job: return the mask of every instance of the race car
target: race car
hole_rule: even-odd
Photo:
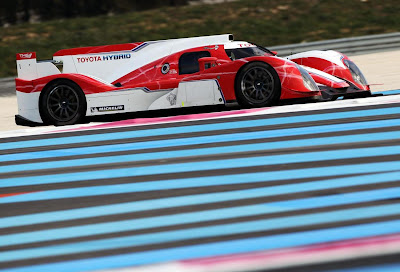
[[[245,41],[234,41],[230,34],[100,46],[66,49],[55,52],[52,60],[37,61],[35,52],[17,53],[18,78],[15,79],[18,104],[17,124],[31,122],[58,125],[68,125],[78,123],[86,116],[164,109],[210,105],[226,104],[236,102],[243,107],[262,107],[276,105],[280,100],[312,98],[333,99],[339,96],[370,93],[369,87],[358,67],[344,55],[333,51],[311,51],[282,58],[267,49]]]

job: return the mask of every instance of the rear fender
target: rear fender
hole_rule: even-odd
[[[84,75],[78,74],[58,74],[56,75],[52,75],[31,80],[27,80],[19,78],[15,78],[16,86],[16,90],[20,92],[27,93],[31,93],[40,92],[50,83],[56,80],[63,79],[71,80],[72,81],[79,85],[85,94],[99,93],[113,90],[118,88],[113,85],[107,83],[95,78]]]
[[[118,88],[110,84],[102,82],[93,78],[87,76],[76,74],[57,74],[30,80],[18,78],[15,79],[17,93],[18,111],[19,116],[27,120],[39,123],[43,123],[40,114],[39,107],[39,103],[42,90],[49,84],[50,84],[57,80],[66,79],[74,82],[79,85],[86,95],[89,94],[111,91]]]

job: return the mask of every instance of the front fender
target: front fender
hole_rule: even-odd
[[[365,84],[361,84],[355,81],[349,68],[345,64],[344,60],[350,60],[347,56],[339,52],[331,50],[324,51],[318,50],[314,50],[291,55],[287,57],[287,58],[299,64],[319,70],[323,72],[342,79],[352,84],[361,90],[370,91],[369,85]]]
[[[277,73],[280,79],[281,83],[281,99],[287,99],[307,97],[313,96],[320,95],[320,93],[311,90],[306,87],[303,81],[302,75],[297,66],[293,61],[275,56],[263,56],[261,57],[256,57],[246,58],[247,62],[260,61],[265,62],[273,67]]]

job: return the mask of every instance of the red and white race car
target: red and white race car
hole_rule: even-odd
[[[27,120],[32,122],[59,125],[75,124],[85,116],[208,105],[225,104],[237,101],[242,107],[260,107],[274,105],[281,99],[317,98],[334,99],[339,96],[370,95],[370,90],[364,77],[356,65],[343,54],[333,51],[310,51],[283,58],[264,48],[247,42],[233,41],[233,35],[219,35],[145,42],[69,49],[57,51],[51,61],[37,61],[35,52],[17,54],[17,66],[18,74],[16,85],[19,113],[16,117],[17,124]]]

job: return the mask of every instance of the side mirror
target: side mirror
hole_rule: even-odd
[[[207,70],[208,69],[217,65],[217,60],[219,60],[215,57],[205,57],[198,59],[200,70],[201,71]]]
[[[274,54],[272,55],[276,55],[275,56],[279,53],[276,51],[272,51],[270,52]]]

